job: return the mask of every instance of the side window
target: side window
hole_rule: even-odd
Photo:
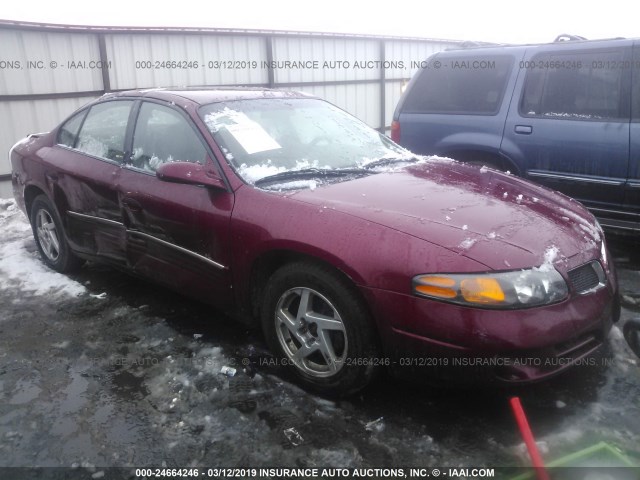
[[[521,115],[528,116],[580,120],[605,120],[628,119],[628,109],[620,102],[623,95],[623,72],[628,71],[625,66],[623,49],[615,51],[545,55],[536,56],[529,62],[525,62],[529,68],[525,82],[525,86],[520,105]]]
[[[207,153],[200,139],[187,120],[178,112],[171,108],[145,101],[141,106],[133,137],[133,146],[131,162],[134,167],[151,172],[155,171],[163,163],[175,161],[185,161],[202,164],[206,161]]]
[[[57,143],[71,148],[75,146],[78,131],[87,112],[87,110],[83,110],[68,120],[60,129],[58,134]]]
[[[87,154],[119,162],[123,162],[125,136],[129,114],[133,101],[113,101],[95,105],[91,108],[79,134],[75,148]]]
[[[467,57],[457,56],[453,57],[439,56],[430,63],[439,67],[431,66],[422,72],[406,98],[403,109],[407,113],[430,113],[494,115],[499,111],[514,61],[511,55],[476,55]]]
[[[634,122],[640,122],[640,44],[635,44],[633,48],[633,60],[631,64],[632,78],[632,90],[631,94],[632,106],[632,117]]]

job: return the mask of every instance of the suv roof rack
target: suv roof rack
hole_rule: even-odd
[[[465,41],[460,44],[458,48],[469,48],[480,47],[501,46],[505,44],[501,43],[490,42],[478,41]]]
[[[568,34],[559,34],[554,40],[554,44],[555,42],[576,41],[582,41],[587,40],[586,38],[581,36]]]

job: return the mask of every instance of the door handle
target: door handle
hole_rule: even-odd
[[[524,125],[515,125],[515,133],[520,134],[531,134],[533,129],[532,130],[532,126]]]

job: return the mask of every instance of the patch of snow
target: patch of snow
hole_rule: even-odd
[[[410,162],[414,164],[428,163],[431,159],[435,160],[439,157],[431,157],[417,156],[406,150],[398,151],[388,150],[388,155],[382,158],[392,159],[397,161],[397,164],[391,163],[382,165],[379,167],[374,167],[372,171],[394,171],[398,169],[398,164],[400,164],[401,168],[404,168],[403,162]],[[357,166],[362,168],[380,160],[381,157],[377,157],[369,158],[367,157],[358,162],[357,161]],[[414,160],[418,158],[418,163]]]
[[[464,231],[468,230],[468,224],[467,226],[466,224],[462,226],[462,230]]]
[[[583,430],[576,428],[568,428],[559,433],[550,435],[544,438],[550,446],[555,447],[568,444],[572,444],[584,436],[585,432]]]
[[[425,163],[428,162],[435,162],[454,163],[458,163],[457,160],[448,157],[444,157],[435,155],[434,156],[422,157],[424,159]]]
[[[269,190],[283,191],[284,190],[293,190],[306,189],[315,190],[319,183],[315,180],[297,180],[279,184],[273,184],[268,186]]]
[[[541,266],[533,269],[537,271],[546,272],[550,271],[554,269],[553,264],[559,254],[559,250],[556,246],[552,245],[547,247],[545,251],[543,256],[544,260]]]
[[[486,236],[490,239],[495,239],[497,235],[496,232],[493,231],[491,232]]]
[[[578,226],[578,228],[591,237],[592,240],[597,243],[601,241],[602,238],[600,234],[600,230],[596,224],[590,222],[582,216],[572,211],[562,207],[560,207],[560,212],[563,217],[568,217],[575,222]]]
[[[480,169],[481,174],[482,173],[485,173],[489,171],[488,166],[487,168],[484,164]]]
[[[547,112],[543,115],[552,118],[562,118],[583,119],[587,120],[594,119],[599,119],[603,117],[597,115],[581,114],[576,113],[556,112]]]
[[[258,180],[273,175],[287,171],[286,167],[278,167],[272,164],[270,160],[266,163],[248,166],[245,164],[240,165],[238,172],[246,181],[253,184]]]
[[[165,160],[160,159],[160,158],[155,155],[153,155],[149,161],[149,166],[151,170],[155,172],[162,164],[170,162],[173,162],[173,159],[171,155]]]
[[[521,203],[521,202],[523,199],[523,195],[521,194],[519,194],[516,198],[517,203]]]
[[[385,417],[379,417],[378,419],[367,422],[364,426],[365,430],[372,432],[381,432],[385,429],[384,418]]]
[[[85,287],[66,276],[52,270],[43,263],[35,246],[30,225],[25,218],[14,205],[12,200],[0,200],[4,205],[10,203],[6,209],[0,217],[0,227],[6,240],[0,245],[0,288],[5,288],[10,285],[23,291],[39,295],[54,295],[58,294],[76,296],[86,292]]]
[[[261,179],[273,175],[287,171],[297,171],[310,168],[332,169],[329,166],[319,167],[317,161],[310,162],[305,159],[300,161],[296,161],[296,165],[292,168],[288,168],[274,165],[270,159],[263,163],[249,166],[243,163],[238,169],[238,173],[242,176],[245,181],[252,184]],[[272,185],[270,188],[273,189]]]
[[[470,248],[475,244],[477,240],[472,238],[467,238],[461,242],[458,247],[462,249],[466,250]]]
[[[102,142],[94,138],[89,136],[90,137],[83,137],[77,148],[81,151],[90,155],[105,158],[108,152],[108,146]]]
[[[611,339],[618,340],[624,340],[624,336],[623,333],[617,325],[615,325],[611,328],[610,333],[610,335]]]

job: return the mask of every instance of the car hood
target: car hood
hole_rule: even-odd
[[[481,263],[493,270],[505,270],[534,267],[549,262],[567,267],[594,258],[600,249],[601,231],[594,218],[581,204],[561,194],[507,174],[483,167],[479,168],[443,159],[428,159],[408,167],[394,169],[354,180],[324,185],[312,190],[300,190],[286,195],[299,201],[342,212],[367,221],[385,226],[443,247]]]

